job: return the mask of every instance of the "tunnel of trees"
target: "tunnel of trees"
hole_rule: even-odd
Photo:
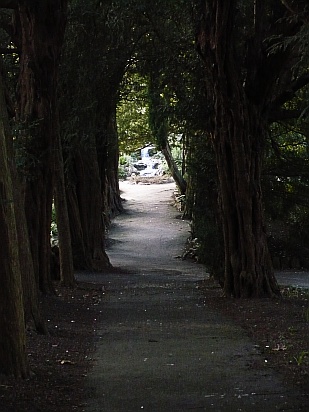
[[[224,0],[114,1],[82,0],[0,0],[0,38],[1,42],[0,83],[1,132],[0,137],[0,265],[0,373],[26,378],[29,374],[25,351],[25,324],[32,321],[39,333],[48,333],[38,304],[40,294],[53,294],[55,279],[68,287],[74,286],[74,270],[87,269],[102,271],[111,267],[105,248],[105,234],[112,218],[122,210],[118,181],[119,152],[126,148],[133,151],[147,143],[153,143],[162,151],[180,192],[185,199],[183,215],[191,221],[192,237],[198,241],[197,257],[220,283],[226,297],[273,297],[281,295],[274,274],[274,268],[309,267],[309,148],[308,99],[309,92],[308,39],[309,5],[303,0]],[[59,238],[59,274],[52,271],[51,222],[56,219]],[[181,150],[181,168],[173,155],[176,140]]]

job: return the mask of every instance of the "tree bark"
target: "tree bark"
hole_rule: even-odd
[[[59,251],[60,259],[60,279],[62,284],[67,287],[73,287],[75,283],[74,274],[73,259],[71,237],[70,224],[66,194],[63,161],[62,148],[59,133],[57,139],[58,149],[55,154],[55,194],[54,199],[58,232]]]
[[[216,154],[218,172],[220,187],[220,198],[222,211],[225,253],[225,272],[224,291],[227,296],[244,297],[257,297],[279,295],[279,289],[274,275],[267,243],[264,221],[261,187],[261,172],[263,156],[263,138],[265,132],[261,126],[261,119],[253,118],[244,106],[241,110],[247,112],[244,116],[236,110],[228,115],[226,110],[221,101],[220,128],[213,136],[213,142]]]
[[[93,140],[83,147],[75,148],[74,157],[71,161],[71,173],[67,187],[67,194],[73,253],[74,267],[77,269],[88,269],[101,271],[111,266],[104,247],[105,229],[102,213],[103,209],[103,201],[101,191],[101,181],[99,172],[98,159],[95,143]]]
[[[27,377],[29,372],[25,350],[26,339],[25,330],[24,318],[22,285],[19,258],[19,252],[15,208],[14,195],[11,172],[8,162],[9,157],[7,149],[7,144],[6,127],[3,121],[3,117],[8,118],[5,112],[2,81],[0,81],[0,92],[1,96],[0,107],[0,203],[0,229],[1,237],[0,260],[0,280],[1,284],[0,295],[0,372],[5,374],[23,378]]]
[[[110,224],[112,218],[123,211],[119,187],[118,171],[119,153],[118,138],[116,118],[116,104],[115,100],[111,95],[110,97],[100,104],[101,109],[97,117],[99,125],[97,129],[101,131],[97,136],[96,140],[98,156],[98,161],[101,183],[101,190],[103,201],[103,216],[106,229]],[[118,90],[119,84],[115,85],[115,89]],[[116,94],[114,90],[112,94]]]
[[[15,207],[16,222],[18,239],[20,268],[22,268],[23,303],[24,304],[25,320],[26,323],[33,321],[37,332],[45,334],[48,332],[42,316],[39,300],[39,293],[38,286],[35,279],[27,226],[24,204],[24,188],[23,188],[19,178],[15,162],[15,156],[13,148],[13,140],[9,122],[7,110],[5,110],[6,101],[2,92],[3,89],[2,78],[0,74],[0,86],[1,90],[0,97],[1,117],[7,141],[7,150],[10,170],[12,176]],[[2,66],[0,63],[0,72],[2,75]]]
[[[184,195],[186,192],[187,184],[180,171],[176,163],[175,162],[170,149],[170,146],[166,136],[166,141],[161,145],[160,149],[162,152],[164,156],[168,166],[173,178],[174,179],[177,186],[181,195]]]
[[[89,4],[89,10],[94,10],[95,24],[91,13],[81,18],[80,13],[76,16],[79,24],[85,28],[76,32],[74,27],[68,33],[69,37],[72,33],[72,38],[68,37],[68,45],[73,45],[73,49],[68,47],[64,88],[67,93],[64,97],[64,109],[61,115],[63,130],[67,130],[67,142],[71,145],[71,151],[64,151],[67,167],[67,191],[71,231],[75,268],[84,269],[103,270],[111,266],[105,250],[105,233],[111,218],[122,210],[118,181],[118,139],[115,119],[116,101],[117,93],[131,53],[127,36],[131,36],[131,31],[125,32],[119,44],[119,37],[111,34],[108,18],[110,7],[105,4],[100,6],[100,14],[97,14],[96,6]],[[81,66],[71,65],[76,55],[80,55],[77,63]],[[94,54],[99,61],[94,70],[93,61]],[[74,109],[67,113],[68,100]],[[130,26],[130,21],[126,19],[123,29]],[[91,43],[92,47],[87,47],[94,37],[98,41]],[[91,82],[89,82],[89,72],[91,77]],[[125,43],[126,48],[120,47]],[[83,51],[79,53],[82,46]]]
[[[246,297],[276,296],[280,294],[273,270],[269,253],[264,225],[263,208],[261,188],[261,173],[265,142],[268,129],[266,103],[266,96],[258,98],[246,94],[237,58],[234,30],[235,25],[236,1],[203,1],[199,2],[202,19],[198,33],[198,46],[203,60],[207,78],[207,93],[213,104],[214,117],[210,132],[215,153],[218,172],[220,203],[223,224],[225,259],[225,272],[224,291],[227,296]]]
[[[54,183],[54,158],[57,147],[57,132],[56,99],[58,75],[58,67],[66,20],[67,0],[49,0],[45,1],[19,2],[17,23],[19,23],[16,28],[20,36],[21,50],[17,119],[20,124],[20,135],[18,139],[22,139],[27,151],[25,207],[28,225],[35,274],[41,290],[45,293],[52,291],[52,285],[50,275],[50,235],[51,213]]]

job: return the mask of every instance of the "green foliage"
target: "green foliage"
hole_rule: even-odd
[[[119,149],[121,153],[131,153],[152,142],[152,135],[149,128],[148,119],[149,114],[147,98],[148,88],[147,80],[138,74],[136,73],[127,72],[122,82],[122,86],[120,95],[121,97],[117,107],[117,123],[119,142]]]
[[[125,180],[127,177],[128,176],[125,168],[124,165],[119,165],[118,170],[118,178],[121,180]]]
[[[295,360],[298,366],[299,366],[303,365],[306,361],[307,358],[309,354],[309,352],[305,351],[301,351],[298,355],[299,356],[294,357]]]
[[[214,156],[207,134],[196,133],[195,137],[191,136],[189,156],[187,167],[187,171],[189,176],[189,180],[186,203],[187,213],[191,218],[191,237],[197,239],[198,243],[196,254],[198,261],[205,264],[209,272],[221,283],[223,279],[224,265],[223,243],[222,230],[218,211],[217,196],[217,177]]]
[[[304,119],[282,124],[273,124],[271,132],[271,143],[265,161],[265,169],[263,179],[264,202],[269,229],[271,250],[274,257],[274,263],[277,269],[292,267],[309,267],[309,251],[308,247],[309,237],[309,166],[308,133]]]
[[[104,147],[107,143],[110,124],[117,101],[123,77],[134,49],[143,29],[136,26],[137,12],[139,8],[135,1],[102,2],[75,0],[71,5],[61,76],[62,80],[62,87],[61,94],[62,98],[61,115],[63,136],[67,139],[73,139],[71,146],[75,145],[75,140],[88,139],[91,143],[95,138],[98,144]],[[124,136],[127,124],[130,120],[125,108],[119,108],[124,118],[121,122],[121,139],[125,140]],[[127,109],[133,117],[133,104]]]
[[[126,179],[128,176],[128,172],[131,165],[132,167],[133,159],[130,155],[124,155],[124,154],[119,157],[119,161],[118,174],[119,179]]]
[[[62,64],[60,93],[61,98],[60,115],[66,166],[70,166],[70,159],[78,151],[100,150],[108,152],[108,122],[113,117],[109,115],[117,103],[117,122],[120,153],[131,153],[156,139],[161,144],[168,135],[178,165],[185,173],[190,186],[186,198],[186,213],[192,220],[192,235],[198,238],[198,249],[199,259],[221,274],[223,259],[223,244],[217,199],[217,187],[216,164],[210,143],[208,131],[213,120],[213,101],[206,93],[204,68],[196,52],[194,28],[191,19],[191,3],[184,0],[156,1],[121,0],[114,2],[110,0],[103,2],[80,0],[72,0]],[[284,113],[291,115],[295,112],[297,121],[288,120],[283,115],[283,120],[273,123],[266,155],[263,182],[265,208],[271,240],[281,253],[300,251],[305,252],[309,241],[309,229],[308,206],[309,202],[308,139],[308,87],[291,94],[291,98],[283,105]],[[273,56],[275,61],[292,47],[300,47],[299,59],[291,60],[290,84],[294,84],[295,80],[308,70],[308,53],[305,46],[308,41],[308,28],[304,27],[294,35],[286,37],[272,33],[264,33],[263,54]],[[251,2],[238,2],[235,53],[241,57],[250,46],[254,32],[254,17]],[[23,165],[40,160],[23,157],[26,140],[15,141],[18,148],[18,161]],[[279,29],[293,22],[275,20],[282,6],[275,7],[272,3],[267,6],[268,13],[275,21]],[[239,74],[249,84],[250,74],[245,66],[245,58],[239,57]],[[13,76],[17,57],[13,55],[5,59]],[[126,159],[120,158],[119,177],[126,177]],[[282,83],[279,78],[273,90],[275,100],[281,92]],[[7,35],[3,32],[2,43],[6,48],[9,43]],[[261,90],[258,84],[247,93]],[[9,17],[3,14],[4,24]]]

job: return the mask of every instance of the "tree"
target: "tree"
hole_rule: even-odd
[[[9,157],[9,152],[7,148],[7,142],[10,138],[7,134],[7,127],[6,122],[8,122],[6,108],[2,78],[2,73],[0,76],[0,191],[0,231],[2,238],[2,245],[0,249],[0,281],[1,279],[0,304],[0,373],[25,378],[29,373],[25,349],[25,344],[26,340],[24,319],[22,286],[19,259],[19,251],[16,220],[16,216],[14,196],[13,181],[9,161],[13,161],[12,157]]]
[[[266,221],[268,225],[269,242],[274,268],[278,270],[291,268],[298,269],[309,267],[309,250],[307,249],[309,229],[309,183],[308,121],[305,116],[297,119],[286,119],[271,125],[271,139],[268,143],[262,181],[265,202]],[[302,97],[306,100],[306,93],[301,93]]]
[[[137,43],[145,30],[143,24],[139,26],[136,22],[141,13],[139,4],[134,1],[123,0],[119,2],[87,2],[80,0],[75,0],[72,5],[66,40],[65,59],[62,68],[62,85],[61,124],[66,170],[66,184],[75,267],[103,270],[110,264],[104,248],[104,236],[111,217],[120,212],[122,208],[118,182],[118,159],[119,155],[116,111],[121,83]]]
[[[105,101],[109,102],[111,98],[109,91],[103,88],[104,75],[103,71],[106,61],[105,50],[108,45],[108,37],[105,26],[105,20],[111,6],[109,2],[104,3],[104,7],[96,2],[89,2],[73,1],[71,11],[66,38],[61,75],[62,80],[61,85],[62,91],[60,121],[61,119],[61,134],[64,150],[66,186],[73,253],[74,268],[81,269],[103,270],[111,265],[105,250],[105,235],[109,203],[109,183],[106,174],[102,175],[102,171],[107,167],[106,150],[108,143],[108,133],[102,124],[110,114],[105,111]],[[106,123],[112,127],[113,123],[110,116]],[[89,75],[93,79],[89,83]]]
[[[134,65],[131,66],[124,76],[121,87],[119,101],[117,105],[117,124],[119,143],[119,149],[122,154],[130,154],[151,143],[153,139],[149,126],[149,109],[147,100],[148,98],[148,84],[147,79],[134,72]]]
[[[211,103],[213,112],[209,131],[216,158],[219,183],[220,204],[224,237],[225,261],[225,276],[224,291],[227,296],[244,297],[272,296],[279,295],[279,289],[274,276],[265,231],[261,184],[261,176],[265,145],[268,136],[270,120],[284,109],[284,103],[292,99],[300,88],[308,83],[308,73],[295,68],[301,57],[301,47],[296,35],[304,28],[302,15],[291,14],[284,5],[274,1],[221,1],[203,0],[195,2],[198,19],[197,30],[197,44],[205,68],[207,97]],[[288,36],[294,36],[292,41],[285,46],[278,44],[278,40]]]
[[[133,64],[133,71],[147,80],[148,98],[146,102],[147,112],[149,119],[149,125],[152,135],[152,140],[164,155],[172,175],[181,193],[184,194],[186,189],[186,182],[183,175],[184,170],[180,170],[172,155],[171,145],[172,141],[171,135],[181,135],[184,130],[185,117],[184,112],[179,116],[176,107],[187,84],[186,77],[189,71],[190,61],[193,55],[192,31],[189,16],[189,3],[184,1],[173,1],[165,2],[158,0],[154,2],[145,2],[142,7],[143,13],[143,19],[146,29],[145,34],[138,43],[135,50]]]
[[[62,148],[60,136],[60,132],[57,133],[57,141],[58,147],[55,152],[55,181],[54,202],[56,213],[58,234],[59,250],[60,278],[63,285],[71,288],[75,283],[73,261],[73,257],[71,237],[70,225],[66,192],[63,159]]]
[[[175,181],[181,195],[184,195],[186,191],[186,182],[173,158],[168,138],[169,128],[168,104],[164,96],[164,87],[161,82],[159,74],[153,70],[150,75],[149,84],[149,121],[152,132],[158,147],[162,152],[168,165],[170,171]]]
[[[54,167],[55,161],[55,154],[58,148],[57,96],[58,68],[66,21],[67,5],[67,0],[61,0],[53,1],[49,0],[44,2],[36,1],[19,1],[15,19],[16,43],[21,51],[20,62],[20,72],[18,84],[18,101],[16,117],[19,124],[18,138],[22,140],[27,154],[27,160],[24,171],[25,178],[25,207],[29,233],[31,240],[31,250],[36,278],[43,292],[48,292],[52,290],[50,271],[50,233],[52,202],[54,193],[55,173]]]
[[[39,292],[33,269],[33,262],[31,254],[27,223],[26,219],[24,203],[24,185],[21,181],[20,176],[17,169],[16,162],[20,160],[19,156],[16,156],[16,148],[13,147],[13,138],[9,120],[7,114],[2,118],[7,140],[7,152],[10,160],[9,164],[13,182],[16,221],[19,251],[19,264],[22,269],[23,302],[25,322],[33,322],[38,333],[47,333],[46,327],[42,315],[39,300]],[[16,85],[15,81],[18,68],[17,60],[18,50],[11,44],[11,30],[12,10],[1,11],[1,25],[3,30],[1,37],[4,45],[3,50],[5,56],[1,65],[1,74],[3,77],[5,100],[2,104],[7,106],[11,117],[15,115],[15,108],[12,100],[13,90]],[[17,8],[17,1],[14,6]],[[12,2],[11,7],[15,4]],[[13,123],[11,118],[11,125]]]

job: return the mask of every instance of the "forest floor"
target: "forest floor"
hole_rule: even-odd
[[[86,378],[94,363],[93,357],[97,343],[96,334],[97,326],[104,316],[101,303],[108,295],[109,291],[105,289],[105,285],[98,283],[78,282],[75,288],[71,290],[55,285],[57,295],[44,297],[42,303],[49,332],[46,336],[38,335],[30,326],[27,332],[27,351],[31,372],[30,379],[16,381],[11,378],[0,376],[0,412],[60,412],[83,411],[89,398],[94,395],[85,383]],[[212,280],[206,279],[196,283],[200,293],[207,307],[221,314],[243,328],[262,355],[261,361],[267,363],[267,367],[275,369],[288,387],[296,388],[301,393],[308,393],[309,385],[309,355],[308,338],[309,324],[308,291],[286,286],[282,287],[282,299],[278,300],[261,299],[247,300],[235,300],[223,298],[219,287]]]
[[[309,309],[308,305],[309,291],[287,286],[281,288],[282,298],[278,300],[266,299],[246,299],[236,300],[223,298],[221,289],[210,280],[206,280],[200,286],[208,306],[221,313],[243,328],[251,339],[258,347],[268,365],[278,371],[286,383],[300,388],[309,395]]]

